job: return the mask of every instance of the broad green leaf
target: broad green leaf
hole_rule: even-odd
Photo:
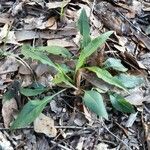
[[[46,89],[40,88],[33,89],[27,88],[20,88],[20,93],[26,96],[35,96],[44,92],[45,90],[46,92]]]
[[[28,88],[30,88],[34,89],[32,88],[37,89],[44,89],[46,87],[40,83],[39,83],[36,81],[32,83]]]
[[[85,91],[84,95],[83,100],[86,106],[92,111],[96,113],[99,117],[103,117],[108,120],[108,116],[105,106],[103,102],[103,99],[100,93],[96,91],[92,90],[90,91]]]
[[[124,86],[124,87],[129,88],[134,88],[138,86],[139,86],[144,83],[144,79],[140,76],[136,76],[127,74],[120,74],[119,76],[115,76],[115,78],[119,80]]]
[[[11,98],[15,98],[19,96],[20,82],[18,80],[14,80],[8,88],[7,92],[4,93],[3,97],[3,101],[13,99]]]
[[[128,70],[128,69],[124,67],[121,63],[121,61],[122,60],[113,58],[109,58],[105,61],[104,66],[107,68],[111,68],[118,71],[125,72]]]
[[[74,70],[70,69],[69,66],[68,66],[65,64],[60,64],[59,66],[61,67],[64,73],[69,73],[70,72],[74,73]]]
[[[32,58],[33,60],[37,60],[44,64],[46,64],[53,67],[57,69],[56,65],[43,53],[39,51],[35,51],[34,48],[30,47],[32,46],[27,45],[23,45],[22,48],[21,53],[27,58]]]
[[[61,56],[70,58],[71,57],[71,53],[69,52],[70,51],[65,48],[58,46],[43,46],[35,48],[36,51],[36,49],[40,51],[45,51],[51,54],[56,55],[61,55]]]
[[[53,80],[54,83],[57,84],[64,83],[69,86],[76,89],[76,87],[71,83],[70,78],[69,78],[66,76],[61,72],[57,73]]]
[[[28,125],[34,121],[39,115],[43,110],[47,103],[48,103],[57,95],[64,91],[64,90],[61,91],[51,96],[48,96],[46,97],[42,100],[32,100],[27,103],[23,108],[17,118],[12,124],[10,128],[11,129],[15,129],[24,127]]]
[[[104,44],[109,37],[113,32],[114,31],[111,31],[107,32],[101,35],[90,42],[81,52],[79,58],[77,62],[76,69],[76,73],[78,69],[83,66],[86,59],[87,58],[92,54],[103,44]]]
[[[110,84],[120,88],[126,91],[126,89],[122,83],[117,79],[112,76],[107,70],[99,68],[100,67],[86,67],[87,69],[95,73],[96,73],[96,75],[104,81]]]
[[[9,89],[8,91],[4,93],[3,98],[4,102],[6,100],[9,100],[15,97],[15,94],[13,90]]]
[[[82,48],[83,48],[88,45],[91,40],[90,35],[90,29],[88,17],[87,18],[86,11],[83,9],[82,9],[79,20],[78,21],[78,28],[80,32],[80,33],[82,36]]]
[[[134,111],[134,107],[128,102],[123,98],[125,97],[122,97],[122,96],[115,93],[111,93],[109,94],[110,100],[112,104],[115,109],[124,113],[133,113]]]

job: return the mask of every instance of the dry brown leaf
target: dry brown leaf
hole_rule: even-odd
[[[53,17],[49,18],[46,22],[45,27],[51,29],[55,30],[56,28],[57,30],[57,23],[55,17]]]
[[[3,74],[17,71],[19,66],[19,64],[14,57],[7,57],[4,63],[2,65],[1,63],[0,70],[0,74]]]
[[[145,54],[140,56],[140,63],[144,65],[149,71],[150,69],[150,53],[145,53]]]
[[[42,0],[33,0],[30,2],[27,0],[23,0],[29,2],[27,4],[32,6],[36,5],[34,6],[37,6],[37,4],[41,6],[43,8],[45,4],[46,3]]]
[[[36,148],[34,149],[41,150],[50,150],[51,149],[51,145],[49,145],[49,142],[45,136],[43,136],[39,138],[36,138]]]
[[[132,127],[133,124],[137,118],[137,116],[138,112],[134,113],[130,114],[130,115],[125,125],[125,127]]]
[[[19,73],[25,75],[30,75],[31,74],[31,70],[26,66],[22,64],[23,65],[20,65],[18,72]]]
[[[132,0],[132,5],[126,6],[128,5],[121,3],[123,4],[118,5],[121,7],[127,10],[129,10],[128,13],[127,13],[124,15],[128,18],[135,18],[135,15],[137,15],[141,14],[142,10],[142,6],[143,7],[141,2],[140,2],[136,0]]]
[[[57,135],[57,131],[54,125],[54,120],[52,118],[48,117],[45,115],[41,113],[37,119],[36,117],[36,120],[34,122],[34,128],[35,132],[39,133],[43,133],[49,137],[55,137]]]
[[[26,30],[16,31],[15,34],[17,41],[20,41],[18,42],[22,41],[36,39],[40,38],[43,39],[50,39],[59,38],[63,38],[65,36],[72,36],[77,34],[77,30],[75,29],[67,29],[63,28],[63,30],[53,31],[45,30],[47,31],[41,31],[37,32],[32,30]]]
[[[126,50],[125,46],[121,46],[114,44],[114,47],[118,50],[122,52],[125,52]]]
[[[37,77],[39,77],[48,72],[49,69],[47,65],[43,64],[39,64],[34,71],[36,73]]]
[[[94,26],[95,27],[99,29],[97,30],[101,29],[103,25],[102,24],[100,21],[101,20],[99,20],[92,14],[91,13],[90,19],[92,23]]]
[[[38,83],[39,83],[46,87],[50,87],[50,89],[53,85],[54,86],[56,85],[52,82],[53,78],[51,74],[45,74],[47,75],[40,76],[38,79]]]
[[[11,145],[11,144],[7,139],[5,135],[1,132],[0,133],[0,149],[5,150],[14,150],[12,146]]]
[[[2,13],[1,15],[0,13],[0,23],[3,24],[9,24],[10,25],[13,20],[13,18],[9,16],[10,15],[6,13]]]
[[[138,88],[134,88],[136,89],[133,89],[129,96],[126,97],[126,100],[133,105],[137,106],[142,105],[142,104],[144,100],[144,91]]]
[[[46,3],[46,7],[48,7],[50,9],[59,8],[64,7],[71,1],[69,0],[63,0],[65,1],[55,2],[57,1]]]
[[[76,150],[82,150],[83,149],[83,145],[85,140],[85,137],[80,137],[79,141],[76,147]]]
[[[144,121],[143,119],[144,119],[142,115],[142,122],[145,134],[145,139],[147,143],[148,150],[150,150],[150,123]]]
[[[5,24],[1,30],[0,35],[0,43],[4,42],[3,41],[7,43],[20,45],[16,40],[16,38],[14,32],[15,31],[9,31],[9,25],[7,24]]]
[[[85,9],[87,16],[89,17],[91,13],[91,8],[88,6],[84,4],[80,4],[82,3],[78,4],[81,8],[78,12],[77,10],[77,14],[78,18],[75,19],[78,19],[82,10],[83,9]]]
[[[150,103],[150,95],[148,95],[144,97],[143,101],[147,103]]]
[[[14,3],[12,8],[11,11],[11,15],[14,16],[18,14],[19,12],[23,10],[23,6],[24,2],[20,2],[18,3]]]
[[[5,101],[4,102],[2,108],[2,114],[5,128],[9,128],[9,126],[13,119],[13,117],[16,113],[16,110],[18,110],[18,108],[16,100],[13,98],[12,99]]]
[[[150,38],[141,32],[137,32],[133,30],[133,33],[138,40],[138,44],[140,44],[140,46],[141,46],[148,49],[149,51],[150,49]]]
[[[32,84],[33,80],[31,75],[24,75],[26,76],[21,76],[22,82],[21,87],[26,87]]]
[[[116,150],[116,148],[110,149],[107,147],[110,146],[104,143],[100,143],[96,146],[96,150]]]
[[[1,40],[2,39],[6,37],[8,31],[9,25],[7,24],[5,24],[1,30],[0,35]]]
[[[92,122],[92,117],[90,113],[84,105],[83,104],[83,109],[85,116],[86,119],[90,122]]]
[[[55,46],[68,47],[74,47],[75,46],[72,41],[68,41],[64,39],[50,39],[52,40],[48,40],[47,43],[48,46]]]

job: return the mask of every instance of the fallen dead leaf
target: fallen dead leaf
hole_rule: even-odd
[[[125,126],[128,127],[132,127],[132,126],[135,121],[137,117],[138,112],[134,113],[130,114],[130,115],[127,121]]]
[[[83,105],[83,110],[85,115],[85,118],[92,124],[94,122],[92,121],[92,117],[89,111],[87,110],[87,108]],[[92,122],[92,123],[91,122]]]
[[[50,39],[52,40],[48,40],[47,43],[48,46],[55,46],[68,47],[74,47],[75,46],[72,41],[68,41],[64,39]]]
[[[51,29],[56,30],[57,28],[57,23],[55,17],[53,17],[49,18],[46,22],[45,27]]]
[[[76,150],[82,150],[83,149],[83,145],[85,138],[84,137],[80,137],[79,141],[76,147]]]
[[[79,113],[77,113],[74,118],[74,123],[78,126],[82,126],[86,123],[86,119],[84,115]]]
[[[13,119],[13,117],[16,113],[16,110],[18,110],[18,108],[16,100],[13,98],[12,99],[5,101],[4,102],[2,108],[2,114],[4,122],[4,124],[5,128],[9,128],[9,126]]]
[[[16,31],[15,34],[17,41],[19,42],[27,40],[36,39],[40,38],[43,39],[49,39],[60,38],[64,38],[64,36],[71,36],[76,35],[77,31],[76,29],[67,29],[63,28],[63,30],[55,31],[48,31],[50,30],[35,32],[37,31],[30,30],[26,30]]]
[[[6,13],[2,13],[1,15],[0,13],[0,23],[3,24],[9,24],[10,26],[11,22],[13,22],[13,18],[9,16],[10,15]]]
[[[2,64],[1,65],[0,70],[0,74],[3,74],[17,71],[19,66],[19,64],[14,57],[7,57],[4,63]]]
[[[3,150],[14,150],[12,146],[11,145],[11,144],[7,139],[1,131],[0,134],[0,149]]]
[[[38,78],[38,83],[42,84],[44,87],[50,87],[50,88],[55,85],[52,81],[53,79],[52,75],[50,74],[45,74],[47,75],[43,75]]]
[[[1,30],[0,35],[0,43],[4,42],[3,41],[7,43],[21,45],[17,42],[14,31],[9,31],[9,25],[7,24],[5,24]]]
[[[140,63],[144,65],[149,71],[150,69],[150,53],[145,53],[145,54],[140,56]]]
[[[48,72],[49,69],[47,65],[43,64],[38,64],[40,65],[37,65],[36,69],[33,71],[36,73],[37,77],[39,77]]]
[[[117,150],[115,148],[111,149],[109,149],[107,144],[103,143],[99,143],[96,147],[96,150]]]
[[[6,24],[2,27],[4,28],[1,28],[0,37],[2,39],[6,37],[8,30],[9,26],[10,25]]]
[[[144,94],[143,96],[144,92],[145,91],[140,90],[142,89],[136,88],[134,89],[133,89],[131,93],[130,94],[130,95],[126,96],[128,97],[125,97],[127,101],[133,105],[137,106],[142,105],[142,104],[144,100]]]
[[[31,75],[24,75],[26,76],[21,76],[22,80],[22,84],[21,85],[22,87],[26,87],[30,85],[31,85],[33,80]]]
[[[145,139],[147,143],[148,150],[150,150],[150,123],[149,122],[145,122],[143,119],[143,115],[142,117],[142,122],[145,134]]]
[[[21,64],[19,68],[19,71],[17,71],[21,74],[26,75],[30,75],[31,74],[31,70],[26,66],[22,64]]]
[[[36,117],[36,120],[34,122],[34,128],[35,132],[39,133],[43,133],[49,137],[55,137],[57,135],[57,131],[54,125],[54,120],[52,118],[48,117],[41,113],[37,119]]]
[[[14,16],[18,14],[19,12],[23,10],[23,6],[24,2],[19,2],[21,3],[14,3],[12,8],[11,11],[11,15]]]
[[[48,9],[51,9],[64,7],[71,1],[69,0],[63,0],[65,1],[55,2],[57,1],[46,3],[46,7],[48,7]]]

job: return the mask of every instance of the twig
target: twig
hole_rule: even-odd
[[[71,150],[71,149],[64,146],[58,143],[56,143],[56,142],[51,140],[50,142],[53,144],[54,144],[59,147],[65,150]]]
[[[102,126],[113,136],[126,146],[128,150],[132,150],[127,144],[113,133],[109,130],[103,120],[102,121],[101,123],[98,119],[96,121],[101,124],[102,122]],[[88,117],[90,117],[93,121],[93,118],[89,116],[88,116],[82,112],[80,112],[80,111],[76,109],[76,111],[83,114]],[[74,109],[73,107],[68,104],[67,103],[66,101],[65,101],[67,105],[71,108]]]
[[[109,130],[105,123],[103,121],[103,127],[113,136],[126,146],[127,150],[132,150],[127,144],[113,133]]]
[[[14,130],[30,130],[34,128],[32,127],[24,127],[22,128],[18,128]],[[9,128],[0,128],[0,131],[9,131],[11,129]]]
[[[98,139],[98,141],[105,143],[112,144],[110,145],[117,146],[114,142],[107,140]]]
[[[137,30],[142,34],[148,38],[150,41],[150,39],[145,33],[140,30],[139,29],[139,28],[135,26],[132,22],[123,15],[120,11],[116,10],[117,13],[128,22],[131,26]]]
[[[89,128],[75,126],[55,126],[55,128],[59,129],[63,129],[61,128],[66,129],[81,129],[85,130]]]

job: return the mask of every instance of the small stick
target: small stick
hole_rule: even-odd
[[[64,146],[58,143],[56,143],[56,142],[51,140],[50,142],[53,144],[54,144],[59,147],[65,150],[71,150],[71,149]]]

